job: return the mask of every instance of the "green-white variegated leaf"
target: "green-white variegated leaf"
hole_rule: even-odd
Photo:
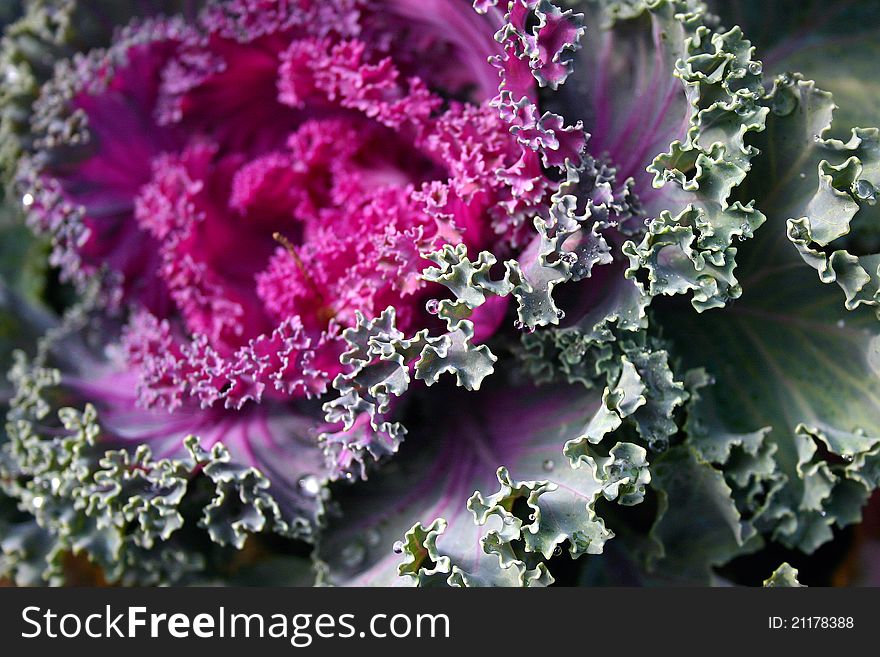
[[[831,538],[831,526],[858,521],[860,504],[876,484],[876,476],[864,471],[861,460],[871,457],[880,441],[880,331],[873,313],[863,307],[851,312],[845,311],[837,289],[821,283],[787,238],[784,220],[772,216],[741,254],[742,298],[729,308],[698,314],[674,302],[657,309],[657,315],[686,365],[704,366],[715,382],[701,390],[695,403],[695,418],[688,428],[698,449],[714,462],[727,463],[729,445],[738,444],[742,453],[750,443],[749,465],[742,471],[726,470],[728,478],[736,477],[747,487],[750,473],[762,479],[766,494],[747,495],[749,513],[757,515],[754,522],[785,544],[811,550]],[[767,473],[768,448],[779,472]]]
[[[774,456],[779,446],[766,438],[772,427],[766,426],[753,431],[742,432],[729,425],[718,406],[704,397],[707,391],[711,394],[711,387],[714,381],[703,369],[688,372],[686,384],[690,395],[684,429],[697,459],[712,465],[723,472],[726,484],[730,487],[738,508],[749,516],[760,516],[768,499],[772,499],[773,493],[785,484],[786,478],[778,469]],[[743,523],[742,539],[750,539],[757,533],[753,525]]]
[[[696,451],[685,446],[677,446],[662,454],[652,465],[653,486],[658,494],[659,506],[657,517],[650,534],[654,545],[661,546],[657,552],[647,555],[647,581],[668,584],[709,584],[714,582],[713,568],[724,564],[732,558],[746,553],[760,546],[753,528],[743,517],[737,507],[732,489],[725,480],[724,473],[699,457]]]
[[[521,357],[525,373],[536,381],[560,380],[583,385],[587,388],[604,387],[602,412],[598,413],[580,441],[574,441],[566,447],[566,453],[572,455],[584,446],[601,441],[605,433],[617,430],[624,422],[628,422],[641,443],[654,449],[665,447],[678,428],[672,414],[689,395],[671,370],[664,342],[647,332],[649,324],[646,309],[649,300],[640,284],[628,276],[622,263],[614,262],[599,270],[588,284],[569,290],[566,319],[560,327],[523,334]]]
[[[306,495],[321,512],[320,482],[314,481],[314,491],[296,490],[298,482],[284,484],[290,472],[278,477],[281,460],[264,474],[233,456],[214,436],[205,435],[213,447],[204,449],[197,438],[178,435],[174,458],[154,458],[150,448],[117,432],[122,425],[142,431],[167,429],[169,441],[156,447],[165,450],[174,439],[174,430],[167,424],[149,422],[149,413],[141,411],[137,425],[106,408],[107,422],[102,424],[96,407],[52,409],[61,379],[59,371],[27,363],[20,353],[10,376],[16,387],[6,425],[8,441],[0,447],[0,483],[3,493],[18,499],[18,508],[34,518],[12,518],[0,536],[3,572],[22,584],[63,583],[65,572],[65,556],[81,554],[99,567],[107,581],[144,585],[207,582],[229,574],[229,558],[251,536],[273,532],[287,538],[306,536],[312,529],[300,509],[291,509]],[[320,461],[320,454],[314,448],[286,464]],[[270,417],[258,423],[261,430],[279,430]],[[248,435],[247,423],[238,425],[239,438]],[[272,495],[277,492],[286,503],[282,507]],[[284,425],[289,438],[297,426]]]
[[[726,25],[740,25],[756,46],[767,73],[798,72],[815,81],[819,87],[833,93],[839,109],[837,116],[840,126],[837,136],[845,138],[851,126],[880,126],[880,82],[877,78],[875,64],[880,54],[880,7],[874,2],[853,2],[849,0],[775,0],[769,3],[761,0],[739,0],[735,2],[712,0],[710,7]]]
[[[632,267],[651,295],[692,294],[694,306],[700,310],[719,306],[742,292],[734,274],[736,248],[733,240],[750,237],[765,218],[750,203],[733,200],[732,193],[746,178],[756,151],[746,142],[751,133],[763,131],[768,108],[760,106],[762,72],[760,63],[754,60],[752,46],[739,29],[716,33],[701,23],[700,15],[689,12],[696,7],[683,2],[638,3],[635,10],[619,11],[618,28],[640,20],[630,28],[653,36],[657,42],[647,51],[656,53],[652,75],[661,79],[660,116],[651,121],[652,113],[637,117],[632,126],[652,126],[657,131],[642,137],[642,142],[653,143],[653,162],[636,160],[653,175],[653,190],[645,184],[636,186],[636,193],[647,200],[648,230],[640,242],[629,242],[623,247]],[[657,111],[657,99],[643,100],[636,94],[636,107],[643,103]],[[678,121],[667,130],[660,130],[670,115]]]
[[[430,386],[436,383],[441,374],[453,374],[457,384],[469,390],[479,390],[482,380],[494,371],[495,356],[487,346],[473,344],[473,324],[468,320],[473,306],[484,302],[485,297],[472,277],[472,268],[463,248],[454,250],[448,246],[441,253],[449,257],[448,266],[455,262],[453,278],[463,277],[460,294],[464,296],[456,302],[445,300],[438,304],[440,314],[447,322],[448,332],[432,338],[426,328],[407,339],[397,328],[395,308],[389,307],[376,318],[368,320],[358,313],[356,325],[342,332],[349,348],[340,358],[350,371],[337,375],[333,384],[341,395],[324,404],[325,417],[333,430],[324,432],[320,437],[331,470],[330,479],[365,477],[368,457],[374,460],[396,453],[407,429],[401,422],[389,419],[395,400],[409,390],[411,381],[410,366],[414,371],[414,376]],[[447,280],[452,289],[457,289],[457,284]]]
[[[624,276],[624,267],[619,261],[598,270],[591,283],[573,287],[564,302],[567,312],[565,320],[560,327],[525,333],[521,336],[522,348],[519,355],[527,375],[537,382],[564,380],[570,383],[578,382],[589,388],[606,383],[608,379],[619,375],[621,353],[628,348],[643,348],[645,341],[645,330],[648,325],[646,310],[649,299],[638,284]]]
[[[318,557],[323,564],[325,582],[333,584],[384,585],[392,584],[509,585],[524,586],[546,584],[553,580],[545,562],[563,549],[572,557],[599,553],[611,535],[592,509],[599,495],[624,503],[638,502],[649,480],[646,450],[633,444],[617,443],[611,435],[594,452],[567,459],[563,454],[563,445],[584,435],[595,417],[605,412],[598,394],[578,386],[556,386],[495,387],[476,393],[444,391],[443,402],[426,399],[411,411],[423,420],[419,434],[412,433],[400,453],[365,483],[338,493],[339,508],[319,546]]]
[[[322,540],[318,555],[329,583],[379,584],[400,583],[471,585],[542,584],[551,581],[544,562],[566,543],[571,556],[600,551],[609,534],[590,509],[599,496],[620,505],[640,504],[651,480],[648,448],[663,448],[677,430],[673,414],[688,397],[684,385],[673,377],[665,350],[644,334],[645,317],[638,286],[623,276],[623,267],[615,267],[604,292],[585,302],[580,315],[572,313],[570,327],[525,334],[524,374],[539,372],[548,385],[511,387],[504,374],[488,378],[489,389],[468,393],[442,389],[434,398],[412,401],[402,421],[414,429],[402,451],[353,491],[339,490],[339,514]],[[532,369],[542,357],[550,364],[547,372]],[[382,506],[382,498],[397,500],[390,510]],[[434,416],[444,418],[442,427],[429,423]],[[583,361],[576,373],[564,365]],[[405,558],[392,549],[398,540]]]
[[[798,570],[794,568],[788,563],[782,563],[772,574],[772,575],[763,582],[763,587],[802,587],[798,580]]]
[[[834,105],[831,96],[794,74],[762,82],[762,67],[746,41],[734,30],[712,34],[697,29],[689,43],[690,56],[677,65],[696,109],[688,139],[658,158],[652,167],[659,181],[678,185],[701,200],[680,214],[661,213],[642,242],[624,247],[631,261],[630,274],[643,281],[653,298],[654,319],[687,367],[705,367],[711,382],[690,381],[695,391],[685,429],[698,458],[722,472],[738,514],[750,520],[740,541],[759,531],[787,545],[810,551],[832,537],[832,528],[858,521],[860,505],[876,485],[876,454],[880,436],[880,378],[878,328],[871,307],[878,304],[876,197],[878,138],[874,129],[857,129],[844,141],[827,138]],[[666,302],[657,295],[692,293],[694,307],[701,312],[729,303],[729,308],[699,314],[688,310],[681,301]]]
[[[744,193],[757,198],[758,206],[774,221],[774,227],[785,221],[787,235],[806,263],[817,270],[822,281],[835,284],[842,289],[847,307],[880,305],[880,209],[875,188],[880,186],[880,133],[874,128],[854,129],[846,141],[825,137],[831,125],[835,104],[832,96],[797,76],[780,76],[766,99],[772,109],[766,134],[756,137],[756,144],[765,154],[756,164],[755,175],[744,188]],[[774,256],[762,253],[759,257]]]
[[[682,212],[662,211],[641,243],[625,245],[634,272],[645,280],[651,295],[693,293],[694,306],[701,310],[719,306],[741,294],[737,264],[735,240],[748,240],[771,213],[793,221],[788,230],[790,238],[825,282],[835,282],[844,289],[848,305],[877,304],[880,233],[877,204],[879,134],[872,128],[855,129],[842,140],[829,138],[834,99],[800,76],[787,73],[769,81],[762,80],[763,66],[737,28],[714,34],[701,27],[688,40],[688,56],[677,63],[677,71],[687,87],[694,108],[687,140],[675,143],[651,165],[656,185],[676,185],[691,194],[693,203]]]

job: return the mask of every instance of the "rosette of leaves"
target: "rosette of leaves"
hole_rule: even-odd
[[[319,454],[325,467],[312,483],[321,508],[309,514],[286,498],[297,487],[265,488],[258,468],[226,476],[223,448],[208,454],[189,439],[189,457],[157,458],[143,450],[90,453],[98,425],[90,406],[60,413],[61,430],[33,435],[50,410],[36,389],[55,383],[51,370],[20,366],[10,428],[16,434],[5,454],[6,489],[29,519],[6,549],[6,567],[26,580],[58,576],[57,554],[81,549],[123,582],[148,547],[164,546],[148,564],[155,582],[203,577],[213,552],[183,541],[182,509],[196,480],[213,492],[197,504],[208,539],[237,547],[246,533],[276,532],[287,540],[308,541],[314,581],[331,585],[532,586],[554,583],[717,583],[720,566],[773,544],[810,555],[859,518],[863,504],[880,482],[880,261],[876,191],[880,181],[880,138],[868,103],[833,68],[869,58],[874,20],[842,3],[827,6],[840,21],[810,22],[826,5],[817,3],[804,22],[788,11],[770,36],[760,30],[767,8],[757,3],[708,7],[694,0],[476,1],[473,8],[496,21],[498,94],[489,102],[521,151],[540,164],[540,180],[508,161],[493,174],[517,193],[546,184],[518,248],[433,243],[421,278],[438,295],[426,306],[439,322],[414,325],[403,301],[369,315],[359,311],[338,336],[341,357],[330,389],[317,395],[324,416],[310,415],[317,441],[288,465]],[[846,59],[832,56],[850,20],[860,24]],[[798,573],[785,563],[767,581],[767,585],[796,585]],[[502,327],[477,335],[488,312],[501,307]],[[242,505],[225,507],[227,485]],[[279,557],[294,551],[287,543],[275,546]],[[300,561],[276,567],[299,574]]]

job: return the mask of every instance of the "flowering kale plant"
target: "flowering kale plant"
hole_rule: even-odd
[[[694,0],[305,0],[125,1],[31,0],[7,17],[1,60],[0,162],[5,177],[0,328],[7,419],[0,449],[0,572],[18,584],[94,581],[133,584],[242,583],[487,586],[760,583],[784,560],[803,561],[846,538],[880,480],[880,219],[880,132],[880,97],[870,63],[877,54],[876,9],[849,2],[705,3]],[[797,583],[786,564],[767,583]]]

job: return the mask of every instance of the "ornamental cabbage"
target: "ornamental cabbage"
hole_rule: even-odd
[[[0,570],[19,584],[76,582],[87,563],[93,579],[126,584],[263,583],[346,585],[536,586],[552,584],[798,584],[790,564],[744,574],[736,565],[774,555],[810,555],[860,520],[863,506],[880,483],[880,234],[880,134],[876,106],[855,90],[873,44],[870,32],[857,30],[842,51],[835,30],[872,23],[844,2],[781,13],[769,38],[765,3],[709,4],[686,0],[219,0],[203,2],[91,3],[32,0],[4,36],[0,161],[11,219],[3,224],[2,284],[4,366],[10,367],[6,435],[0,445]]]

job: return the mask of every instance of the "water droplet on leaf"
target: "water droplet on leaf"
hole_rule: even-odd
[[[314,497],[318,495],[321,489],[321,484],[317,477],[313,475],[307,475],[300,478],[298,482],[298,487],[301,492],[308,497]]]
[[[555,467],[555,462],[551,459],[545,459],[542,464],[543,471],[549,472],[553,471]]]
[[[797,101],[794,95],[788,92],[780,89],[776,93],[773,98],[771,109],[774,114],[778,116],[786,116],[792,113],[795,109],[797,105]]]
[[[381,534],[378,529],[373,528],[369,528],[365,533],[365,539],[368,545],[373,546],[377,545],[381,540]]]
[[[401,554],[404,550],[404,546],[403,542],[398,540],[393,543],[392,547],[392,551],[396,554]]]
[[[366,555],[366,550],[362,544],[358,541],[351,543],[343,548],[340,555],[347,566],[352,567],[358,566],[364,559]]]
[[[428,313],[434,315],[438,314],[440,305],[440,302],[436,299],[431,299],[426,302],[425,308]]]
[[[877,192],[873,184],[869,181],[865,179],[859,179],[854,186],[854,192],[857,198],[864,201],[870,205],[874,205],[876,202]]]

